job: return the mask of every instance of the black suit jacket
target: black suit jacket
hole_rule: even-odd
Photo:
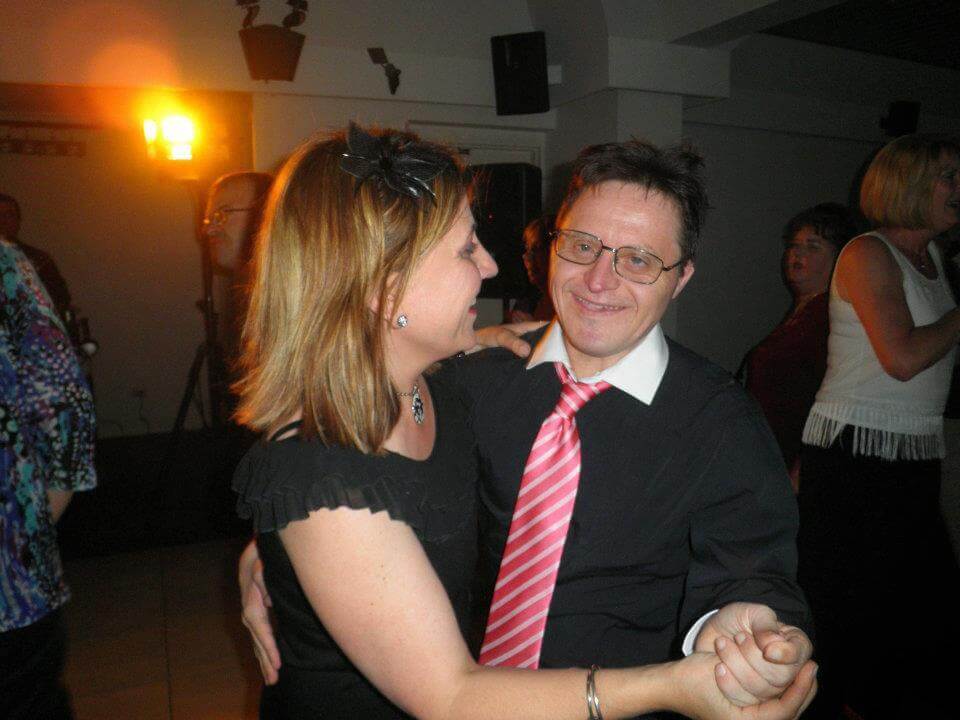
[[[614,387],[588,403],[576,416],[582,443],[582,472],[576,503],[546,627],[541,667],[629,666],[664,661],[678,655],[684,634],[702,614],[738,599],[771,605],[783,620],[809,628],[807,605],[796,582],[797,509],[778,448],[759,410],[729,374],[672,341],[666,375],[649,407]],[[481,565],[479,574],[479,627],[483,626],[529,448],[559,396],[559,381],[551,363],[526,371],[525,361],[499,349],[454,361],[447,370],[456,374],[470,412],[480,454]]]

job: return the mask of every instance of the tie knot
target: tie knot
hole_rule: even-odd
[[[566,369],[562,363],[556,363],[556,371],[562,383],[560,398],[555,409],[556,413],[569,420],[589,401],[610,387],[609,383],[602,381],[592,384],[575,381]]]

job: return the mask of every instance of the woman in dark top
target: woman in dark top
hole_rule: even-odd
[[[796,491],[799,473],[799,452],[804,424],[826,369],[828,325],[828,286],[837,254],[857,230],[853,215],[846,207],[835,203],[822,203],[799,213],[786,224],[782,236],[784,243],[782,266],[783,278],[794,299],[790,309],[776,328],[747,354],[744,362],[747,390],[757,399],[776,437]]]
[[[268,438],[253,448],[235,475],[241,513],[254,518],[277,622],[281,652],[278,716],[285,718],[398,718],[405,712],[418,717],[459,719],[517,717],[557,720],[599,717],[597,697],[603,700],[603,717],[613,720],[665,708],[699,718],[794,718],[813,682],[796,683],[782,698],[744,709],[720,694],[716,677],[727,670],[713,653],[697,653],[677,662],[632,669],[531,671],[477,666],[463,637],[475,557],[474,444],[458,396],[427,371],[436,361],[474,345],[474,306],[481,280],[496,273],[496,265],[477,240],[462,171],[449,151],[397,131],[366,132],[352,125],[349,134],[308,141],[283,166],[273,187],[255,257],[249,311],[245,327],[239,420]]]

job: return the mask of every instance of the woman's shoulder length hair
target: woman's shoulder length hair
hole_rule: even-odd
[[[267,431],[302,413],[302,435],[367,452],[382,452],[382,446],[399,417],[399,402],[388,372],[384,341],[390,319],[376,309],[391,307],[390,299],[401,299],[419,260],[452,227],[467,191],[466,177],[454,154],[440,146],[420,141],[415,135],[388,129],[371,129],[365,137],[377,147],[377,156],[356,161],[376,173],[359,177],[344,169],[344,155],[351,153],[345,132],[312,138],[298,147],[279,171],[268,198],[253,260],[249,307],[243,330],[237,421],[257,431]],[[384,178],[382,169],[398,158],[426,158],[435,161],[440,173],[428,182],[435,199],[422,192],[418,198],[396,190]]]
[[[912,134],[894,139],[878,152],[865,173],[860,190],[860,203],[863,214],[876,227],[897,227],[920,230],[928,225],[933,190],[944,155],[960,156],[960,141],[948,135]]]

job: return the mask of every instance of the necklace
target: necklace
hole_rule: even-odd
[[[425,415],[424,404],[421,397],[418,384],[414,384],[411,392],[398,392],[397,397],[408,397],[412,398],[411,409],[413,416],[415,422],[419,425],[423,424]]]
[[[914,266],[922,273],[926,273],[929,269],[928,258],[922,250],[918,251],[906,250],[904,248],[903,252]]]

